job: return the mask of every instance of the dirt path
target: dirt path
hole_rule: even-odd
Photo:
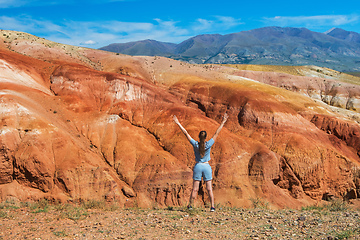
[[[142,239],[346,239],[360,239],[360,210],[348,208],[337,210],[316,207],[305,210],[283,210],[220,208],[215,212],[210,212],[209,209],[199,208],[190,211],[184,208],[148,209],[118,209],[114,207],[101,208],[97,207],[87,208],[83,206],[59,205],[50,205],[38,206],[30,205],[26,206],[2,205],[0,212],[0,239]]]

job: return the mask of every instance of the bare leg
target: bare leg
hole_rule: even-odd
[[[193,188],[191,194],[190,193],[189,205],[192,206],[195,199],[199,190],[200,181],[194,180],[193,181]]]
[[[212,187],[212,181],[210,180],[211,181],[206,181],[206,188],[208,192],[211,205],[212,208],[216,207],[215,206],[214,201],[214,197]]]

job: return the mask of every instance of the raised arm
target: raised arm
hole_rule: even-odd
[[[189,142],[190,142],[190,141],[192,138],[188,133],[185,128],[181,125],[177,117],[174,115],[173,118],[174,121],[179,127],[187,138]]]
[[[215,142],[216,140],[216,139],[218,136],[220,132],[228,118],[228,116],[226,112],[223,117],[223,119],[220,125],[213,136],[214,137],[212,137]]]

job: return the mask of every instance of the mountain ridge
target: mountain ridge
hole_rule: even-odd
[[[326,67],[340,71],[360,71],[358,64],[360,61],[360,34],[343,30],[338,28],[332,29],[325,33],[316,32],[303,28],[264,27],[262,28],[223,35],[217,34],[205,34],[192,37],[178,44],[161,42],[154,40],[144,48],[144,44],[147,40],[135,42],[142,43],[142,47],[128,47],[130,43],[116,43],[100,48],[102,50],[132,55],[162,56],[191,63],[202,64],[254,64],[277,65],[316,65],[322,67]],[[155,54],[148,54],[152,52]]]

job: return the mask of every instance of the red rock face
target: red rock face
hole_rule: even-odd
[[[223,115],[226,111],[230,117],[212,150],[213,185],[216,203],[233,206],[250,206],[253,200],[259,198],[276,208],[301,206],[314,203],[329,195],[345,198],[357,198],[360,187],[360,174],[358,123],[330,111],[328,107],[296,93],[249,80],[229,81],[224,71],[194,66],[163,58],[118,56],[114,54],[94,50],[77,48],[70,50],[59,45],[47,49],[47,56],[38,52],[44,46],[37,41],[37,50],[33,53],[21,44],[8,44],[12,50],[25,53],[33,57],[26,56],[4,49],[0,50],[0,125],[0,195],[2,199],[13,197],[23,200],[45,198],[67,201],[86,200],[90,199],[116,201],[122,206],[181,206],[187,203],[192,185],[192,170],[194,159],[192,147],[172,120],[172,115],[176,115],[195,140],[200,130],[207,130],[209,137],[215,132]],[[206,190],[201,189],[197,204],[204,204],[207,200]]]
[[[316,123],[317,115],[310,121],[305,118],[309,113],[302,115],[295,111],[294,107],[288,101],[280,102],[271,95],[264,92],[252,91],[246,86],[230,86],[226,84],[212,84],[207,91],[208,98],[204,98],[203,93],[199,92],[200,87],[196,84],[189,88],[189,82],[181,86],[177,86],[178,90],[187,88],[189,104],[194,103],[209,116],[218,117],[219,105],[224,107],[219,110],[230,113],[230,122],[226,127],[241,138],[248,137],[245,141],[250,143],[249,139],[256,140],[264,144],[266,148],[245,151],[248,156],[242,156],[241,160],[246,160],[249,180],[258,192],[255,193],[281,205],[284,199],[274,199],[274,194],[280,190],[290,195],[294,200],[306,200],[308,196],[312,199],[321,200],[325,192],[330,192],[345,196],[349,190],[358,188],[355,182],[349,179],[356,176],[358,169],[353,173],[351,169],[359,164],[356,147],[346,143],[345,138],[338,135],[330,135],[322,131],[324,127],[320,126]],[[217,93],[226,92],[221,99],[217,98],[218,103],[215,112],[213,101]],[[337,124],[348,126],[347,122],[333,117]],[[358,124],[353,122],[351,132],[358,130]],[[324,126],[331,128],[331,122],[325,122]],[[355,134],[352,134],[351,141],[356,141]],[[343,129],[343,135],[350,131]],[[281,90],[277,90],[281,96]],[[301,112],[305,112],[304,106]],[[217,91],[212,91],[213,87]],[[221,159],[226,157],[221,155]],[[313,104],[308,102],[305,104]]]

